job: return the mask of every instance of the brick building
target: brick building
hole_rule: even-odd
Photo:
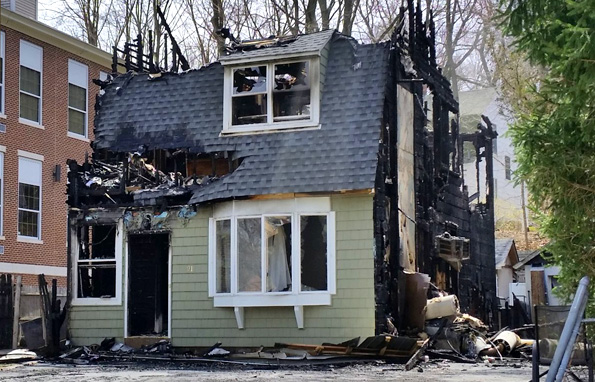
[[[66,286],[67,262],[66,250],[67,230],[66,180],[66,160],[70,158],[84,159],[86,154],[91,152],[92,124],[94,113],[95,96],[99,89],[91,80],[108,75],[111,62],[109,54],[37,21],[37,0],[1,0],[0,33],[0,273],[22,274],[24,286],[37,286],[36,274],[43,273],[49,278],[58,278],[59,286]]]

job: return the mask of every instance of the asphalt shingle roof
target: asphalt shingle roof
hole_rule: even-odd
[[[121,152],[137,151],[139,147],[165,149],[186,148],[191,152],[232,152],[235,158],[244,158],[240,166],[232,173],[196,191],[190,202],[199,203],[211,200],[277,193],[306,192],[321,192],[369,189],[374,187],[380,131],[382,124],[385,89],[388,69],[388,44],[356,45],[352,40],[337,33],[331,42],[325,85],[321,96],[320,129],[287,131],[231,136],[220,136],[223,125],[223,67],[217,63],[181,74],[166,73],[159,79],[150,80],[146,74],[128,74],[117,77],[105,90],[95,122],[95,148]]]
[[[495,264],[497,269],[498,269],[505,265],[508,256],[515,241],[511,238],[504,238],[502,239],[495,239]]]

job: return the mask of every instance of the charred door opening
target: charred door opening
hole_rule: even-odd
[[[169,234],[135,234],[129,236],[128,267],[128,336],[148,335],[168,336],[168,288]]]

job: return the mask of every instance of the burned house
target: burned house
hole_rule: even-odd
[[[407,329],[405,281],[406,272],[426,272],[438,287],[459,295],[462,304],[486,319],[495,301],[493,214],[488,204],[471,210],[461,174],[460,146],[457,124],[458,105],[435,63],[432,25],[421,22],[421,11],[410,8],[402,13],[390,42],[365,45],[332,30],[289,38],[232,44],[219,61],[197,70],[166,72],[138,62],[134,69],[104,84],[104,94],[98,98],[93,158],[84,163],[69,162],[70,336],[76,343],[94,343],[105,337],[130,339],[141,336],[169,338],[178,347],[205,346],[219,341],[228,346],[246,346],[283,340],[306,343],[333,342],[385,332],[390,324]]]

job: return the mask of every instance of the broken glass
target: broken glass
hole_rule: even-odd
[[[82,298],[106,298],[115,297],[116,281],[115,241],[116,235],[116,225],[98,225],[96,226],[85,226],[80,229],[79,237],[78,280],[77,297]]]
[[[237,125],[261,123],[267,123],[267,99],[266,66],[259,66],[257,67],[250,67],[235,69],[233,73],[232,113],[232,124]]]
[[[291,262],[291,216],[267,216],[264,221],[266,238],[267,274],[267,291],[272,292],[291,291],[291,270],[290,266]]]
[[[274,65],[274,69],[273,110],[273,122],[309,119],[311,111],[310,106],[311,102],[310,97],[310,70],[308,61]]]
[[[327,216],[305,216],[300,216],[301,244],[301,291],[314,291],[327,290]]]
[[[231,225],[230,220],[218,220],[216,223],[216,280],[217,287],[216,288],[217,293],[229,293],[231,290],[230,284],[231,278]]]
[[[238,291],[243,292],[258,292],[262,291],[261,262],[261,218],[245,218],[237,220],[238,256],[238,274],[239,278]]]

